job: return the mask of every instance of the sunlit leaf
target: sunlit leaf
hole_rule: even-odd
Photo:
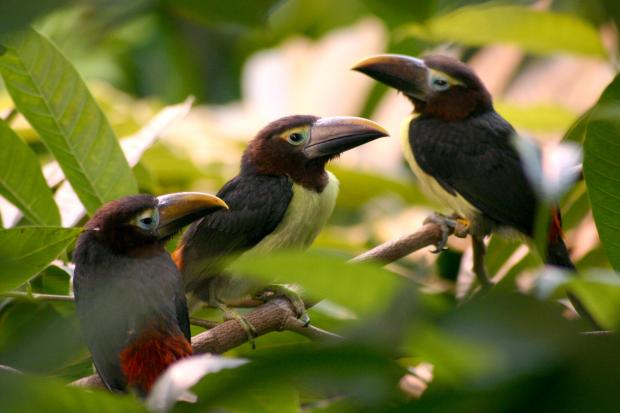
[[[50,189],[47,185],[41,171],[40,165],[36,156],[32,151],[15,133],[6,123],[0,120],[0,146],[2,150],[0,154],[0,194],[19,208],[32,223],[42,225],[59,225],[60,217]]]
[[[77,228],[31,227],[22,227],[4,230],[0,230],[0,292],[17,287],[42,270],[60,254],[82,229]]]
[[[587,22],[574,15],[535,10],[530,8],[507,5],[494,5],[485,4],[459,8],[449,13],[428,20],[423,24],[408,25],[399,30],[401,35],[411,36],[435,42],[451,41],[474,46],[481,46],[498,43],[514,44],[529,52],[546,54],[560,52],[568,52],[601,57],[605,57],[606,53],[597,30]]]
[[[163,109],[156,115],[138,132],[130,136],[121,139],[120,143],[124,154],[130,166],[133,167],[137,164],[144,153],[150,147],[163,135],[167,132],[171,126],[182,119],[188,114],[194,99],[191,97],[184,102],[176,105],[169,106]],[[54,196],[55,199],[60,208],[63,226],[75,226],[86,213],[75,192],[69,182],[65,181],[59,187]],[[49,170],[54,170],[51,166]]]
[[[33,30],[29,29],[18,34],[0,37],[0,42],[7,50],[0,58],[0,73],[16,106],[38,133],[61,166],[66,176],[88,211],[92,213],[104,202],[137,192],[137,184],[111,127],[77,72],[51,42]]]

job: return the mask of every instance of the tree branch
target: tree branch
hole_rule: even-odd
[[[311,326],[305,326],[297,319],[295,311],[290,302],[284,298],[276,298],[259,306],[244,317],[256,328],[257,337],[274,331],[292,331],[314,340],[341,339],[339,335]],[[417,232],[380,245],[350,260],[351,264],[374,260],[386,263],[395,261],[413,252],[430,245],[435,245],[442,240],[442,230],[440,226],[434,223],[427,223]],[[248,339],[247,333],[236,320],[230,320],[217,324],[205,320],[191,319],[192,323],[209,329],[193,337],[192,342],[194,353],[211,353],[220,354],[246,343]],[[83,387],[104,387],[98,375],[92,375],[75,381],[71,385]]]
[[[358,263],[372,261],[384,262],[385,264],[393,262],[427,246],[436,245],[441,241],[443,236],[441,227],[437,224],[433,223],[426,223],[421,229],[412,234],[407,235],[397,239],[389,241],[357,256],[350,260],[351,263]]]
[[[259,337],[270,332],[288,330],[296,332],[312,339],[337,339],[342,337],[312,326],[303,327],[297,318],[292,304],[286,298],[276,298],[260,306],[245,316],[246,320],[254,326]],[[236,320],[228,320],[192,338],[192,346],[195,353],[211,353],[220,354],[246,343],[248,339],[246,332]],[[82,387],[104,387],[98,375],[92,375],[75,381],[71,385]]]

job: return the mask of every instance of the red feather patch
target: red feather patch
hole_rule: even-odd
[[[142,334],[141,336],[122,351],[120,355],[121,367],[127,381],[128,387],[132,387],[145,394],[147,394],[157,379],[165,370],[169,366],[177,360],[188,356],[192,354],[192,349],[190,344],[183,335],[172,336],[157,329],[150,329]]]

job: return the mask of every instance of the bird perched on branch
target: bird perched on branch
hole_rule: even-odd
[[[100,378],[110,390],[123,391],[130,389],[144,397],[158,377],[173,361],[191,354],[188,312],[180,273],[164,247],[165,243],[185,225],[214,211],[227,208],[225,202],[212,195],[197,193],[177,193],[158,197],[146,195],[129,196],[109,203],[100,208],[87,223],[77,242],[73,257],[76,264],[73,283],[78,315],[85,340]]]
[[[491,96],[479,78],[468,66],[452,57],[434,54],[421,59],[400,55],[380,55],[367,58],[356,64],[353,69],[363,73],[403,93],[414,105],[414,114],[407,118],[403,125],[403,145],[406,158],[426,193],[456,213],[455,218],[437,215],[432,218],[444,228],[444,239],[438,246],[438,252],[445,246],[450,227],[464,225],[473,238],[474,271],[483,287],[490,285],[483,263],[485,248],[483,238],[494,230],[510,228],[532,239],[541,201],[525,172],[522,160],[512,141],[518,137],[513,127],[494,110]],[[551,212],[546,251],[541,252],[546,263],[569,269],[575,269],[562,238],[559,209],[555,208]]]
[[[374,122],[362,118],[346,117],[319,118],[314,116],[297,115],[282,118],[271,123],[259,132],[249,144],[242,157],[240,173],[221,188],[217,195],[227,202],[231,210],[225,214],[217,212],[193,224],[185,234],[173,256],[182,272],[187,292],[221,309],[244,324],[243,320],[228,309],[244,298],[255,298],[265,292],[286,296],[295,307],[301,319],[308,322],[303,302],[295,292],[280,285],[258,286],[241,277],[231,277],[224,271],[231,257],[250,252],[262,254],[279,249],[304,249],[310,245],[332,214],[338,193],[338,179],[324,168],[328,161],[343,152],[383,136],[387,136],[387,131]],[[251,337],[253,328],[246,323],[244,327]]]

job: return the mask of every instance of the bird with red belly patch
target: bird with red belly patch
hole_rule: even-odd
[[[74,289],[78,315],[85,340],[92,355],[96,370],[107,387],[114,391],[133,390],[143,397],[147,394],[158,377],[170,364],[191,354],[188,312],[180,273],[164,247],[166,242],[185,225],[214,211],[228,207],[223,200],[211,195],[198,193],[179,193],[157,197],[146,195],[129,196],[109,203],[100,208],[88,222],[78,240],[73,256],[75,262]]]

